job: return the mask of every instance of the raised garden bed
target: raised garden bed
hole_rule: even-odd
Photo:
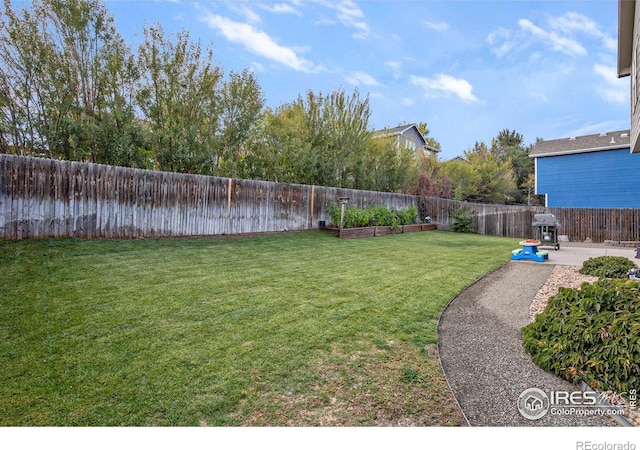
[[[343,228],[341,236],[339,227],[331,226],[321,228],[321,230],[338,237],[345,238],[356,238],[382,236],[392,234],[396,234],[412,232],[436,230],[438,226],[435,224],[415,224],[411,225],[405,225],[394,229],[390,226],[377,226],[363,227]]]

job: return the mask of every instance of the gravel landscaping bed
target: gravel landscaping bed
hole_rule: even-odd
[[[549,298],[558,294],[560,287],[564,287],[577,289],[585,282],[592,283],[598,280],[598,277],[587,275],[579,274],[580,267],[576,266],[572,266],[556,265],[551,274],[545,283],[535,296],[530,306],[529,310],[530,322],[533,322],[536,315],[544,311]]]

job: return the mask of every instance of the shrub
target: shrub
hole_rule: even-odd
[[[544,312],[536,317],[535,322],[523,328],[525,350],[530,353],[535,364],[544,369],[573,382],[583,381],[596,390],[612,390],[624,395],[637,386],[640,379],[640,285],[637,281],[603,279],[593,284],[583,283],[581,289],[560,288],[560,293],[551,298]]]
[[[453,230],[456,232],[469,233],[473,231],[473,214],[471,210],[460,208],[455,211],[454,214]]]
[[[402,210],[392,211],[385,205],[363,208],[359,208],[354,205],[345,205],[344,222],[344,228],[363,227],[370,226],[374,223],[371,220],[375,218],[375,226],[389,226],[396,228],[402,225],[406,225],[416,223],[417,212],[417,208],[413,205],[406,209]],[[338,227],[340,223],[341,207],[337,205],[331,205],[328,210],[332,223]]]
[[[417,215],[417,208],[413,205],[408,208],[409,209],[397,211],[399,218],[400,222],[404,225],[408,225],[416,223]]]
[[[352,205],[350,205],[345,207],[344,222],[344,226],[348,228],[353,227],[358,227],[363,226],[363,211]]]
[[[341,211],[339,206],[335,204],[330,204],[328,208],[327,207],[327,212],[331,220],[331,223],[337,226],[339,225],[340,221],[340,217]]]
[[[584,262],[580,272],[581,274],[596,276],[602,278],[626,278],[629,270],[636,267],[635,263],[627,258],[622,256],[600,256],[596,257],[590,258]]]

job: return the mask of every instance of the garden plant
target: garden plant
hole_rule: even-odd
[[[602,277],[595,284],[583,283],[580,289],[560,288],[559,293],[550,299],[544,312],[536,316],[535,322],[523,328],[524,346],[537,365],[544,369],[573,382],[583,381],[593,388],[601,391],[612,390],[624,396],[637,387],[640,380],[640,283],[624,278],[628,269],[635,266],[628,258],[606,256],[586,260],[580,272]]]
[[[408,225],[416,223],[417,219],[417,208],[413,205],[405,209],[397,210],[391,210],[385,205],[367,207],[361,208],[354,205],[347,205],[344,210],[343,227],[348,228],[375,226],[390,226],[393,228],[397,228],[403,225]],[[328,210],[332,223],[336,226],[340,226],[341,216],[341,206],[335,205],[331,205]]]

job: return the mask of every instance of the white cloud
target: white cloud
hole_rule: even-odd
[[[518,22],[521,29],[530,33],[535,38],[547,44],[550,44],[553,49],[571,56],[578,55],[585,55],[588,51],[575,40],[567,37],[561,36],[554,31],[547,31],[535,25],[530,21],[526,19],[520,19]]]
[[[255,11],[245,4],[229,3],[229,10],[233,11],[233,12],[242,16],[244,21],[251,24],[257,24],[261,22],[261,18]]]
[[[337,13],[337,20],[343,25],[349,28],[353,28],[356,30],[352,36],[357,39],[365,39],[369,33],[369,27],[364,18],[364,13],[356,4],[353,0],[341,0],[336,2],[335,0],[314,0],[318,3],[328,8],[334,9]]]
[[[258,6],[272,13],[279,14],[291,14],[299,17],[303,16],[300,10],[296,9],[289,4],[285,3],[267,4],[262,3]]]
[[[449,28],[449,24],[444,22],[437,22],[425,21],[424,23],[427,28],[437,31],[447,31]]]
[[[574,12],[568,12],[563,16],[555,18],[551,18],[549,21],[550,26],[556,30],[562,30],[566,33],[571,32],[580,32],[601,39],[604,45],[608,50],[617,51],[617,41],[606,34],[602,31],[596,22],[585,16]]]
[[[243,12],[248,23],[257,24],[261,22],[261,20],[260,16],[251,9],[249,8],[243,8]]]
[[[605,132],[615,131],[628,129],[629,125],[628,121],[618,121],[611,120],[603,122],[586,124],[578,128],[572,129],[563,133],[559,138],[567,136],[581,136]]]
[[[597,22],[581,14],[569,12],[561,16],[548,18],[547,23],[543,26],[536,25],[530,20],[523,18],[518,21],[519,29],[513,30],[499,28],[488,34],[487,41],[498,58],[509,53],[519,51],[534,44],[541,44],[550,48],[554,51],[571,56],[582,56],[587,54],[587,48],[579,41],[586,37],[595,38],[600,40],[604,49],[608,52],[617,51],[617,41],[603,32]]]
[[[397,79],[401,78],[402,74],[401,69],[401,63],[398,61],[388,61],[384,63],[385,67],[391,70],[393,75],[394,79]]]
[[[379,84],[374,77],[364,72],[356,72],[349,75],[345,76],[346,81],[354,85],[358,86],[362,85],[367,86],[378,86]]]
[[[309,73],[316,73],[319,69],[310,61],[299,56],[294,49],[280,45],[273,40],[269,35],[262,31],[258,30],[249,24],[237,22],[219,15],[209,14],[205,14],[202,19],[207,25],[219,31],[228,41],[239,43],[249,51],[264,58],[277,62],[300,72]]]
[[[618,104],[624,104],[628,103],[628,80],[624,79],[619,79],[617,76],[617,69],[613,66],[608,66],[601,64],[595,64],[593,69],[595,74],[602,78],[606,85],[599,85],[597,89],[602,98],[609,103]]]
[[[463,79],[440,73],[433,78],[411,76],[411,80],[412,84],[424,88],[426,98],[447,97],[454,95],[466,102],[477,102],[479,101],[472,92],[473,87],[470,83]]]
[[[253,62],[251,65],[251,69],[256,73],[260,73],[264,72],[264,66],[261,64],[257,62]]]
[[[365,38],[369,31],[368,25],[364,20],[364,14],[361,9],[356,6],[355,2],[348,0],[343,0],[335,6],[338,12],[338,20],[346,26],[353,28],[357,30],[352,37],[359,38]]]
[[[516,40],[513,38],[513,34],[511,31],[504,28],[498,28],[490,33],[487,38],[487,41],[498,58],[503,56],[510,52],[517,44]]]
[[[602,77],[609,84],[617,84],[618,79],[617,72],[615,67],[606,66],[601,64],[594,64],[594,72]]]
[[[413,106],[415,102],[416,101],[412,98],[407,97],[402,99],[402,105],[405,106]]]
[[[553,29],[560,30],[564,30],[565,32],[576,31],[581,31],[590,34],[600,34],[597,24],[594,21],[585,16],[573,12],[569,12],[564,15],[559,17],[551,17],[548,22]]]

